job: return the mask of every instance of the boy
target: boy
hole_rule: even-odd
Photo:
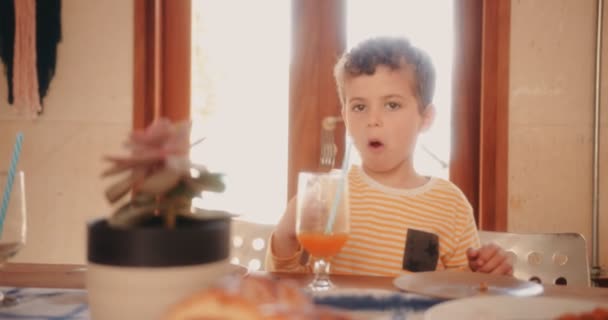
[[[512,274],[512,268],[504,251],[494,245],[480,246],[471,206],[458,188],[448,181],[439,178],[422,176],[414,170],[413,155],[418,135],[431,126],[435,111],[432,101],[435,73],[431,60],[427,55],[404,39],[394,38],[375,38],[363,42],[342,57],[336,65],[334,73],[342,106],[342,115],[348,132],[361,156],[362,166],[352,166],[348,173],[351,219],[351,234],[341,252],[332,259],[332,273],[395,276],[407,272],[453,269],[468,269],[485,273]],[[267,257],[267,268],[272,271],[305,271],[311,268],[301,263],[303,252],[295,233],[295,196],[290,202],[272,237]]]

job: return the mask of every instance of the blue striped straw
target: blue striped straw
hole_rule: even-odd
[[[332,206],[328,220],[325,231],[325,234],[330,234],[333,228],[335,222],[337,211],[338,206],[341,200],[342,195],[343,191],[347,168],[349,161],[350,152],[351,146],[351,142],[347,140],[346,144],[345,153],[343,159],[341,171],[341,178],[339,182],[338,188],[335,194],[335,198],[333,202]]]
[[[1,238],[5,218],[8,207],[11,192],[13,185],[17,165],[21,151],[22,142],[23,138],[23,135],[20,131],[17,135],[14,147],[6,182],[5,188],[3,193],[2,204],[0,208],[0,236]]]

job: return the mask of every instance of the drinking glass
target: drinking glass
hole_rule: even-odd
[[[26,201],[25,196],[24,173],[18,170],[14,175],[11,183],[7,183],[9,176],[7,172],[0,172],[0,255],[0,268],[11,258],[15,256],[20,249],[25,245],[26,237]],[[18,304],[18,298],[5,294],[0,291],[0,307],[12,306]]]
[[[311,256],[314,262],[314,271],[315,277],[308,287],[313,291],[326,291],[334,286],[330,280],[330,264],[332,257],[338,254],[348,239],[350,229],[348,197],[348,177],[339,171],[321,173],[307,172],[301,172],[298,177],[296,220],[296,234],[301,245]]]

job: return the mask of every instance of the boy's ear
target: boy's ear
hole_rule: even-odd
[[[436,113],[436,111],[435,107],[432,103],[428,105],[427,106],[423,112],[422,117],[422,123],[420,128],[420,132],[424,132],[428,130],[432,125],[434,121]]]

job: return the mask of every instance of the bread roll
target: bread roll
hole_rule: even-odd
[[[316,306],[309,297],[302,292],[295,283],[287,280],[274,280],[266,276],[250,275],[244,278],[232,278],[222,282],[219,286],[202,291],[191,296],[175,305],[168,313],[165,320],[254,320],[261,319],[280,320],[319,319],[326,320],[349,319],[348,317],[329,308]]]

